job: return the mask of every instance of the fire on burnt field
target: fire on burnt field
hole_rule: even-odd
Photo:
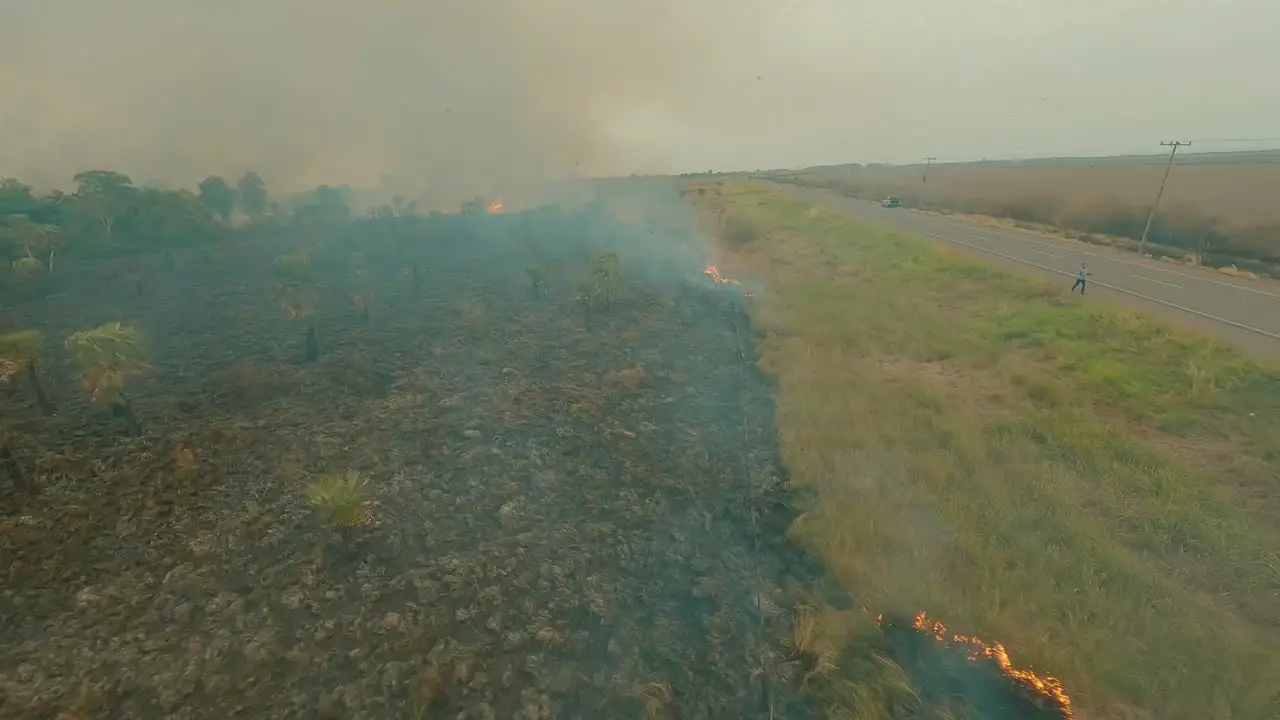
[[[98,407],[78,385],[76,359],[49,352],[40,366],[52,415],[12,381],[0,387],[5,453],[0,471],[0,553],[5,559],[0,717],[205,717],[802,718],[821,716],[813,663],[788,648],[820,571],[782,539],[792,518],[773,425],[773,385],[756,370],[747,308],[756,296],[709,262],[695,232],[653,228],[619,221],[599,204],[514,211],[498,200],[459,212],[266,229],[215,248],[67,267],[47,293],[7,302],[6,326],[16,318],[51,339],[112,320],[148,339],[136,373],[119,377],[132,421]],[[962,646],[922,625],[896,647],[903,668],[974,687],[975,654],[963,652],[962,673],[924,649]],[[1006,683],[1012,717],[1071,717],[1042,714]],[[995,676],[1021,679],[997,654]]]
[[[216,250],[119,261],[147,281],[125,290],[101,279],[121,267],[66,267],[55,293],[19,301],[10,312],[52,339],[115,317],[148,339],[146,368],[124,386],[139,424],[135,434],[79,391],[73,359],[51,354],[42,368],[56,413],[45,416],[16,385],[2,390],[8,450],[30,481],[6,492],[0,539],[7,564],[0,609],[6,619],[0,675],[0,715],[7,717],[339,717],[815,717],[818,708],[799,691],[800,669],[782,650],[794,602],[813,570],[781,540],[790,518],[773,435],[771,385],[754,370],[742,288],[702,276],[705,258],[611,218],[600,206],[507,211],[499,202],[468,212],[279,228]],[[351,512],[333,510],[349,495]]]

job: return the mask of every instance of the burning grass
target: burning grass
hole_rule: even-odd
[[[1143,315],[1105,308],[949,253],[928,242],[831,213],[812,213],[805,202],[749,184],[707,184],[690,196],[706,207],[708,222],[721,229],[727,218],[754,225],[756,240],[725,246],[724,271],[764,282],[752,314],[763,339],[760,363],[779,380],[778,425],[785,459],[803,509],[791,533],[816,551],[866,611],[825,610],[811,632],[791,642],[813,648],[814,637],[835,638],[842,650],[808,684],[823,689],[832,717],[876,718],[1065,717],[1063,686],[1077,717],[1273,717],[1280,708],[1280,600],[1280,503],[1273,484],[1280,455],[1280,373],[1199,338],[1184,336]],[[833,654],[798,651],[814,667]],[[979,690],[987,682],[1013,684],[993,695]],[[874,614],[903,618],[881,625]]]
[[[878,615],[877,619],[889,637],[899,635],[895,654],[901,664],[913,666],[915,676],[929,678],[934,686],[929,689],[936,693],[937,685],[949,682],[954,686],[947,694],[972,704],[999,705],[1003,715],[1018,717],[1074,718],[1071,701],[1061,682],[1056,678],[1015,666],[1003,644],[998,642],[988,643],[978,638],[951,633],[941,622],[929,618],[925,612],[919,612],[907,627]],[[939,673],[939,667],[948,668],[949,673]]]
[[[721,274],[715,265],[707,265],[704,269],[703,274],[708,276],[717,284],[728,284],[743,287],[741,282],[735,279],[726,277]],[[745,297],[754,297],[751,293],[744,290]]]

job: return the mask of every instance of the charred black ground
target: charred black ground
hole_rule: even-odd
[[[220,244],[64,268],[55,279],[8,290],[0,330],[39,329],[51,349],[39,368],[56,414],[43,415],[24,384],[10,380],[0,391],[7,454],[0,464],[0,537],[4,582],[0,597],[0,717],[195,717],[808,718],[819,712],[800,695],[801,665],[785,649],[796,595],[815,572],[780,540],[789,520],[774,436],[770,384],[754,370],[741,288],[713,285],[701,275],[703,257],[652,224],[619,223],[599,205],[498,215],[476,213],[352,221],[243,233]],[[88,404],[60,341],[73,331],[116,320],[139,327],[150,341],[151,373],[127,387],[142,435],[134,437],[122,419]],[[341,470],[360,470],[372,483],[375,523],[344,538],[320,526],[303,494],[309,478]],[[304,251],[313,277],[314,305],[307,320],[290,319],[282,307],[273,259]],[[618,285],[606,298],[594,294],[582,281],[609,251],[617,254]],[[320,357],[307,363],[306,336],[313,331]]]

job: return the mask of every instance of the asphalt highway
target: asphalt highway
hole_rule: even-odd
[[[1216,271],[1167,263],[1130,253],[1013,229],[993,228],[960,219],[903,209],[884,209],[878,203],[845,197],[829,191],[779,184],[778,188],[833,210],[844,211],[891,227],[942,241],[985,257],[1007,267],[1047,279],[1057,279],[1069,288],[1081,263],[1087,263],[1090,273],[1088,294],[1154,313],[1177,323],[1194,327],[1249,352],[1280,357],[1280,281],[1237,279]]]

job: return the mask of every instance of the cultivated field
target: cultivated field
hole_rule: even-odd
[[[883,625],[866,619],[877,614],[926,612],[955,632],[1003,641],[1013,665],[1060,678],[1080,718],[1280,718],[1280,504],[1274,483],[1280,463],[1280,373],[1198,338],[1183,337],[1153,319],[1072,298],[1062,289],[1009,275],[939,249],[928,241],[827,213],[790,196],[748,184],[705,181],[689,190],[725,249],[724,271],[759,279],[764,288],[753,307],[762,365],[779,383],[777,423],[783,457],[802,513],[790,532],[820,557],[865,612],[814,609],[812,638],[838,648],[821,683],[831,718],[1024,717],[991,711],[973,686],[920,669],[912,654],[885,645]]]
[[[995,216],[1071,229],[1080,232],[1131,238],[1140,237],[1165,166],[1163,157],[1155,156],[1111,159],[942,164],[934,165],[929,172],[925,202],[928,207],[953,212]],[[1150,240],[1167,247],[1219,257],[1220,261],[1260,261],[1273,266],[1280,261],[1280,207],[1273,201],[1280,184],[1280,152],[1217,155],[1182,155],[1175,163]],[[916,205],[924,166],[871,166],[838,166],[771,173],[774,178],[835,189],[866,197],[900,196],[906,206]]]

